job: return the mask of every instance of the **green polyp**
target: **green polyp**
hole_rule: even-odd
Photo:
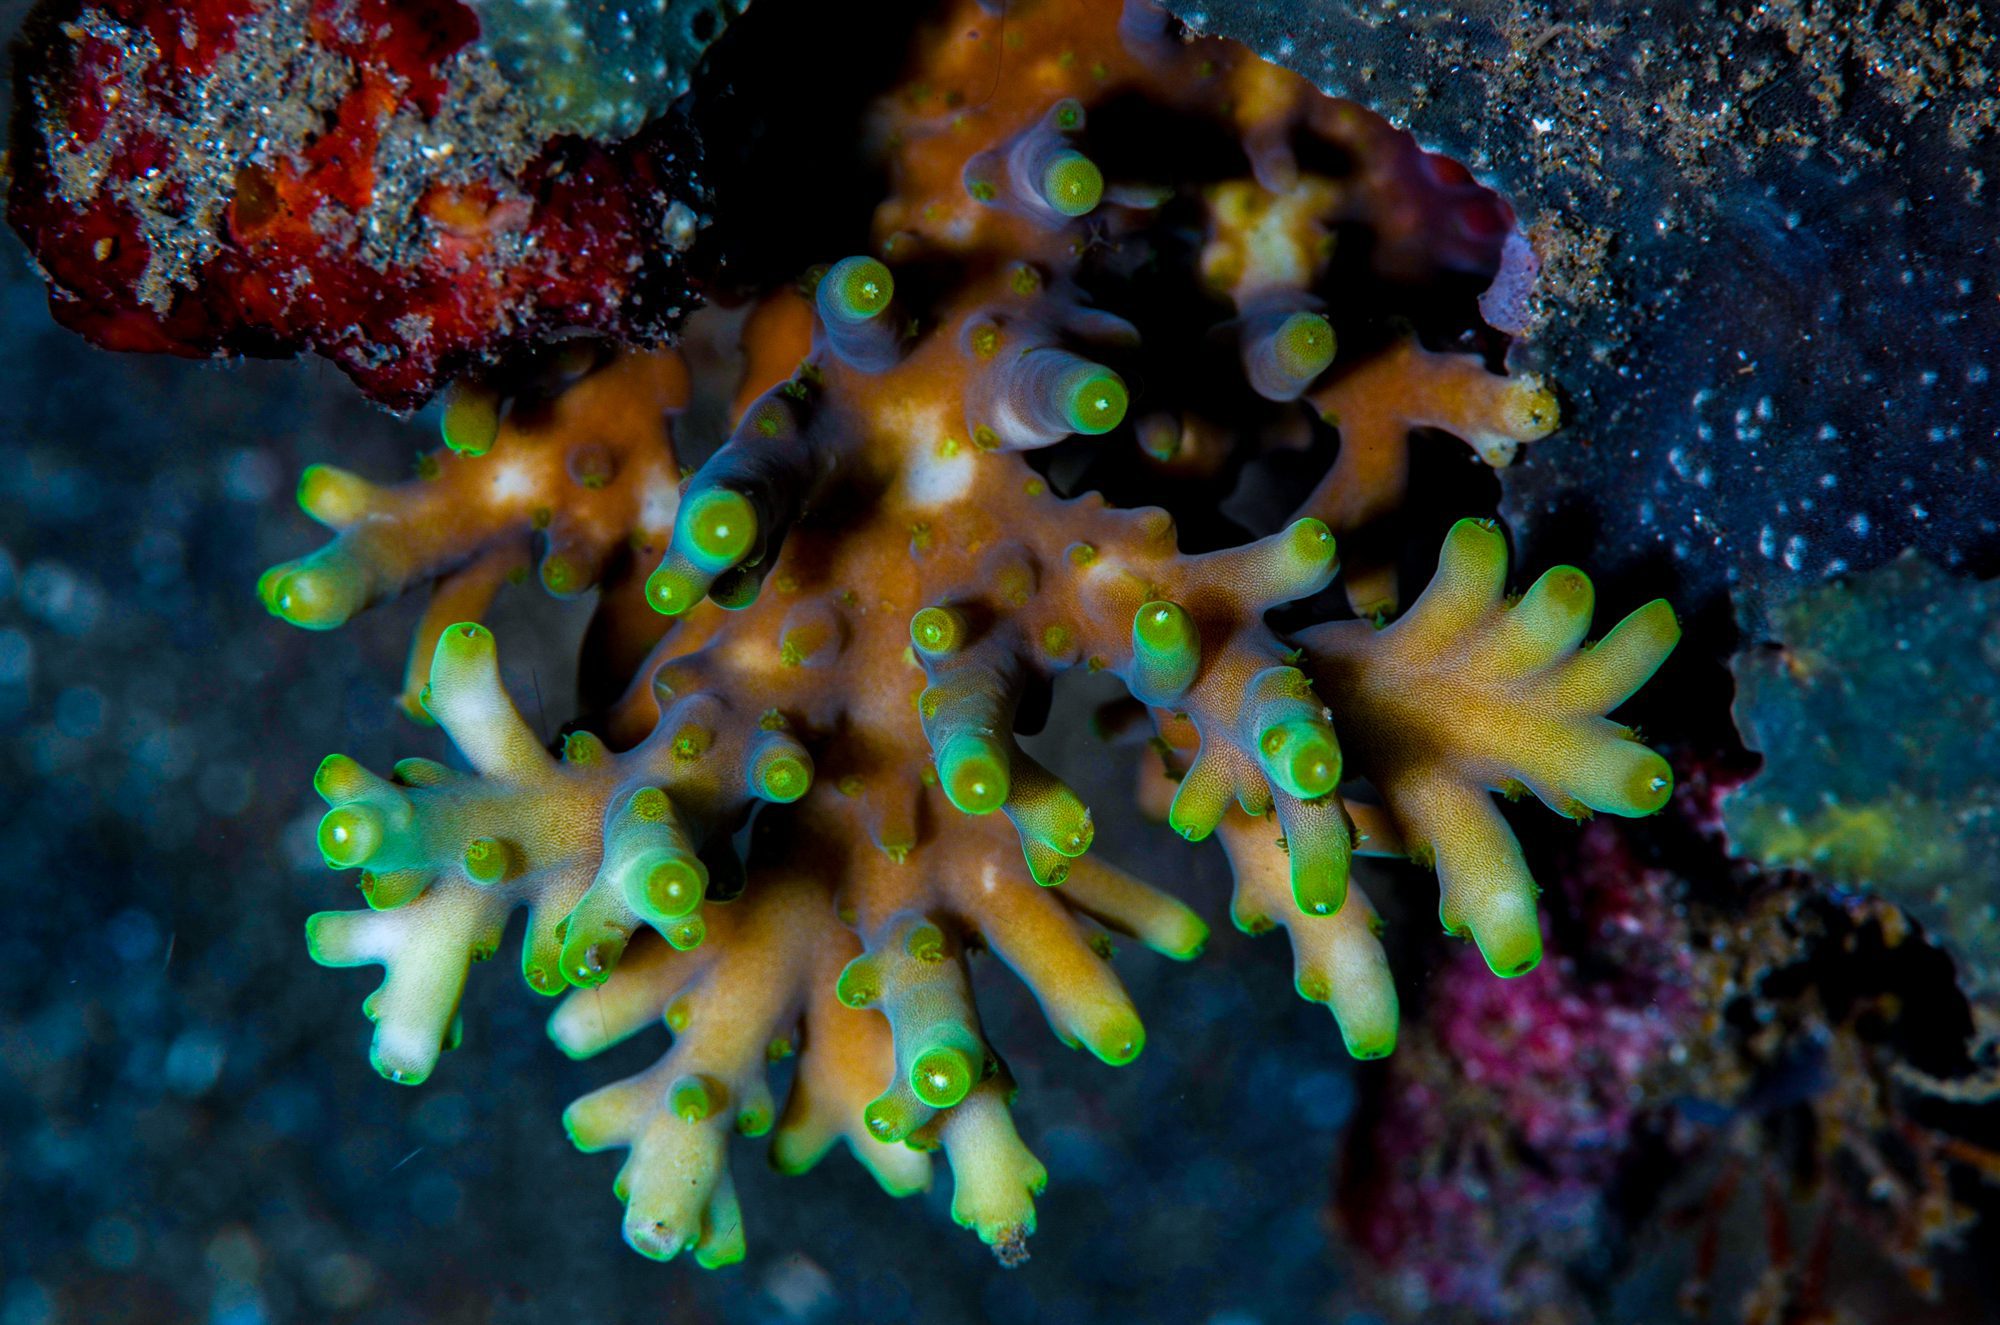
[[[368,775],[358,762],[343,754],[335,753],[325,757],[316,770],[312,782],[315,792],[330,802],[352,798],[359,795],[367,787]]]
[[[907,1100],[893,1090],[870,1102],[864,1111],[864,1124],[871,1135],[881,1142],[888,1143],[901,1140],[917,1127],[919,1121]]]
[[[853,322],[871,319],[888,308],[894,291],[893,277],[887,266],[870,256],[852,256],[833,265],[820,280],[816,298],[823,316]]]
[[[1145,603],[1134,615],[1132,630],[1138,688],[1144,692],[1140,697],[1151,702],[1168,702],[1182,694],[1193,681],[1200,664],[1200,635],[1190,615],[1179,604],[1162,599]]]
[[[258,579],[257,594],[269,612],[293,625],[312,630],[332,629],[344,623],[361,605],[362,591],[356,575],[345,567],[338,569],[324,564],[337,544],[306,560],[270,568]]]
[[[1553,603],[1559,604],[1571,615],[1587,615],[1594,604],[1594,591],[1592,583],[1584,572],[1574,566],[1558,565],[1545,572],[1538,580],[1532,590],[1547,596]]]
[[[588,587],[583,566],[574,558],[562,552],[552,552],[543,558],[540,568],[540,576],[547,591],[559,597],[578,594]]]
[[[682,542],[689,557],[699,568],[713,574],[734,566],[749,552],[757,535],[757,517],[751,502],[742,494],[726,488],[712,487],[693,496],[682,506],[676,531],[678,541]]]
[[[1094,840],[1094,825],[1089,809],[1071,797],[1069,802],[1062,805],[1058,826],[1047,839],[1050,845],[1065,856],[1076,857],[1086,853]]]
[[[1338,913],[1345,904],[1348,890],[1348,880],[1344,869],[1326,867],[1324,863],[1311,860],[1316,853],[1310,853],[1301,845],[1295,845],[1291,881],[1295,904],[1303,914],[1318,917],[1329,917]]]
[[[329,465],[316,464],[307,467],[302,473],[296,491],[296,499],[303,512],[324,524],[343,526],[359,519],[366,511],[372,492],[371,485],[352,473]]]
[[[341,964],[346,953],[331,951],[337,938],[330,932],[350,923],[344,912],[316,912],[308,917],[305,926],[308,955],[315,963],[325,966]]]
[[[1285,532],[1285,547],[1302,571],[1310,575],[1321,573],[1333,565],[1337,552],[1336,540],[1328,526],[1317,518],[1307,517],[1294,522]]]
[[[1574,818],[1587,817],[1589,809],[1630,817],[1641,817],[1655,813],[1665,805],[1672,795],[1674,779],[1671,767],[1660,755],[1626,735],[1614,735],[1602,740],[1587,760],[1579,760],[1568,772],[1567,790],[1577,799],[1560,811]]]
[[[441,418],[442,439],[448,448],[459,455],[480,456],[490,450],[497,438],[499,423],[499,394],[488,389],[461,384],[454,389]]]
[[[671,804],[665,792],[657,787],[645,787],[634,793],[629,805],[630,811],[636,819],[646,822],[657,822],[665,817]]]
[[[811,786],[814,770],[809,755],[789,741],[773,741],[758,756],[753,767],[752,780],[758,796],[772,803],[790,803],[802,797]]]
[[[909,1069],[909,1084],[919,1100],[930,1107],[940,1109],[951,1107],[962,1100],[974,1084],[973,1064],[960,1049],[948,1045],[937,1045],[917,1054]]]
[[[1073,149],[1065,149],[1054,154],[1045,166],[1040,183],[1043,198],[1051,208],[1067,217],[1081,217],[1097,207],[1103,197],[1104,181],[1100,168],[1084,154]]]
[[[1340,780],[1342,756],[1332,730],[1323,723],[1309,719],[1293,718],[1270,726],[1258,737],[1261,761],[1274,781],[1287,793],[1304,800],[1315,799],[1333,790]]]
[[[466,848],[463,859],[466,874],[476,883],[489,886],[505,879],[509,871],[511,860],[506,844],[490,837],[482,837],[474,840]]]
[[[731,612],[744,610],[756,602],[762,586],[761,576],[745,573],[739,570],[733,573],[723,573],[708,588],[709,597],[720,607]]]
[[[1143,1025],[1135,1018],[1119,1016],[1110,1024],[1084,1037],[1086,1047],[1103,1062],[1112,1066],[1125,1066],[1136,1060],[1145,1047],[1146,1035]]]
[[[843,969],[836,983],[836,996],[843,1005],[857,1009],[868,1007],[881,997],[882,987],[879,972],[872,958],[861,956],[849,961]]]
[[[706,925],[698,914],[668,928],[665,937],[673,947],[681,951],[688,951],[700,946],[706,936]]]
[[[630,935],[614,929],[607,928],[593,934],[572,932],[566,940],[561,959],[565,978],[576,987],[589,988],[603,984],[609,977],[623,953]]]
[[[688,570],[678,565],[664,564],[652,573],[647,582],[646,593],[649,602],[658,613],[672,617],[684,614],[698,602],[706,590],[706,585]]]
[[[1066,423],[1077,434],[1093,436],[1109,432],[1123,420],[1129,401],[1127,390],[1120,376],[1108,368],[1085,361],[1078,364],[1064,375],[1058,390]]]
[[[478,622],[461,622],[448,627],[440,636],[435,662],[467,660],[495,652],[495,640],[491,631]]]
[[[1005,750],[990,737],[967,733],[950,738],[938,755],[937,764],[942,784],[950,801],[963,812],[977,815],[992,812],[1004,805],[1009,793],[1009,761]]]
[[[943,961],[947,954],[945,936],[938,926],[929,922],[923,922],[911,927],[905,936],[903,946],[908,955],[921,963],[933,964]]]
[[[1274,332],[1272,348],[1278,368],[1296,383],[1309,383],[1328,367],[1336,354],[1336,337],[1328,320],[1318,313],[1297,312],[1286,318]]]
[[[1534,900],[1524,894],[1508,892],[1484,906],[1484,914],[1469,916],[1467,927],[1492,973],[1503,978],[1513,978],[1528,974],[1539,964],[1543,952]]]
[[[759,1137],[768,1133],[774,1121],[771,1111],[761,1107],[750,1107],[739,1112],[735,1121],[736,1130],[742,1135],[749,1137]]]
[[[1233,798],[1226,786],[1204,787],[1192,770],[1183,779],[1169,809],[1168,821],[1171,828],[1190,843],[1205,840],[1221,822]]]
[[[707,728],[697,723],[690,722],[684,724],[677,730],[671,743],[672,752],[677,760],[685,762],[700,758],[711,746],[714,734]]]
[[[1474,567],[1482,562],[1489,565],[1496,563],[1504,570],[1506,563],[1506,541],[1495,522],[1489,519],[1467,517],[1458,520],[1448,532],[1440,558],[1439,576],[1447,573],[1447,567],[1458,574],[1476,573]]]
[[[696,1123],[707,1119],[722,1102],[720,1086],[700,1074],[688,1074],[677,1079],[668,1090],[668,1104],[671,1111],[685,1122]]]
[[[564,992],[568,986],[561,976],[560,971],[550,968],[560,963],[554,962],[546,966],[532,959],[531,950],[524,948],[523,977],[525,982],[533,992],[545,996],[552,996]],[[572,1057],[580,1056],[571,1052]]]
[[[964,615],[951,608],[940,605],[920,609],[911,619],[911,634],[914,647],[926,656],[936,658],[948,656],[958,650],[964,643],[969,629]]]
[[[367,861],[381,845],[386,828],[380,812],[367,805],[353,804],[332,809],[321,820],[318,830],[318,845],[326,864],[335,869],[353,868]]]
[[[642,895],[651,916],[663,921],[678,921],[692,913],[702,902],[707,886],[707,871],[698,858],[689,853],[676,851],[666,855],[649,869],[642,884]]]
[[[1070,788],[1058,782],[1029,799],[1025,787],[1011,810],[1022,833],[1064,857],[1079,857],[1088,850],[1094,839],[1094,824],[1089,810]]]
[[[1392,1019],[1385,1027],[1371,1027],[1349,1032],[1345,1023],[1341,1023],[1343,1039],[1350,1056],[1358,1060],[1373,1060],[1387,1057],[1394,1051],[1397,1041],[1397,1025]]]
[[[1021,840],[1024,858],[1029,868],[1031,876],[1038,885],[1045,887],[1056,887],[1067,881],[1071,869],[1070,860],[1052,846],[1034,837],[1024,835]]]
[[[1133,625],[1135,646],[1148,657],[1169,660],[1199,649],[1199,639],[1191,617],[1179,604],[1163,600],[1145,603],[1135,615]]]
[[[1634,761],[1625,778],[1623,790],[1627,805],[1638,814],[1652,814],[1663,808],[1672,795],[1674,784],[1674,775],[1668,762],[1656,753],[1648,751],[1647,758]]]
[[[685,1032],[691,1022],[693,1012],[691,1002],[687,995],[683,995],[669,1004],[663,1015],[663,1019],[669,1030],[676,1035]]]
[[[389,910],[402,906],[422,893],[430,881],[430,871],[421,868],[387,871],[378,874],[365,868],[360,871],[356,884],[370,908],[376,910]]]

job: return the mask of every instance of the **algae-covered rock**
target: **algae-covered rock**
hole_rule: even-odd
[[[1833,882],[1867,887],[1895,901],[1921,921],[1960,963],[1967,992],[1989,996],[2000,990],[2000,584],[1956,579],[1911,552],[1874,572],[1804,592],[1772,612],[1774,645],[1743,650],[1733,664],[1738,690],[1734,716],[1747,744],[1764,755],[1764,768],[1725,802],[1726,825],[1738,851],[1768,866],[1804,869]]]

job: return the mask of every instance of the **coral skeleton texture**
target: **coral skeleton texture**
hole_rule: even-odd
[[[1141,1053],[1146,1032],[1110,961],[1114,933],[1181,961],[1200,954],[1208,928],[1184,903],[1094,857],[1085,800],[1021,747],[1059,676],[1081,668],[1118,677],[1157,733],[1147,786],[1181,837],[1221,839],[1236,873],[1236,924],[1290,933],[1299,995],[1329,1007],[1355,1056],[1390,1053],[1399,1012],[1373,909],[1347,881],[1353,853],[1405,854],[1439,870],[1442,921],[1504,977],[1532,970],[1541,953],[1533,880],[1493,796],[1532,794],[1562,816],[1651,814],[1672,788],[1667,764],[1607,715],[1654,672],[1679,635],[1664,603],[1645,606],[1591,645],[1591,583],[1561,566],[1510,598],[1505,538],[1487,521],[1455,526],[1427,588],[1402,612],[1381,521],[1401,503],[1413,429],[1448,428],[1496,466],[1555,426],[1554,398],[1534,376],[1504,371],[1505,341],[1471,311],[1513,229],[1506,203],[1381,120],[1226,42],[1191,37],[1146,4],[1019,3],[1000,16],[965,0],[919,34],[908,80],[879,102],[867,132],[887,182],[870,248],[765,296],[746,322],[733,434],[685,480],[668,431],[690,388],[678,354],[571,350],[553,381],[505,400],[466,390],[446,414],[448,450],[399,487],[314,467],[300,501],[336,538],[259,584],[275,615],[317,629],[429,582],[404,702],[443,727],[468,769],[404,759],[386,779],[337,754],[318,770],[325,859],[359,874],[368,909],[313,916],[309,944],[320,963],[388,968],[366,1005],[382,1074],[421,1083],[455,1040],[468,967],[494,955],[510,912],[527,907],[523,978],[558,1004],[550,1034],[579,1059],[664,1021],[673,1043],[656,1067],[577,1100],[565,1122],[580,1149],[627,1151],[616,1185],[633,1249],[718,1266],[744,1255],[744,1222],[728,1170],[731,1134],[766,1135],[779,1168],[803,1171],[842,1140],[892,1194],[924,1188],[938,1151],[953,1173],[953,1215],[1010,1261],[1021,1257],[1047,1175],[1015,1131],[1013,1080],[982,1032],[967,962],[990,951],[1034,991],[1056,1036],[1116,1067]],[[1107,469],[1205,480],[1307,443],[1321,419],[1340,431],[1339,457],[1283,530],[1238,546],[1184,554],[1168,512],[1059,493],[1048,457],[1083,452]],[[498,586],[536,559],[551,592],[600,595],[586,656],[583,723],[551,754],[500,685],[495,636],[477,620]],[[1364,617],[1338,621],[1336,537],[1377,540],[1343,587]],[[1438,342],[1436,307],[1461,310],[1464,335]],[[796,1056],[788,1093],[775,1097],[772,1064]]]

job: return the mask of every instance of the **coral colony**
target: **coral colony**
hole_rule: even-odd
[[[1666,603],[1647,604],[1590,643],[1591,581],[1559,565],[1510,594],[1506,538],[1480,519],[1451,528],[1427,587],[1404,606],[1383,522],[1403,501],[1413,429],[1447,430],[1497,466],[1558,422],[1549,389],[1506,366],[1507,334],[1480,314],[1482,293],[1520,276],[1507,204],[1385,122],[1230,43],[1192,36],[1146,4],[957,2],[916,35],[908,73],[868,117],[867,142],[886,181],[867,248],[763,293],[745,320],[729,440],[690,472],[671,433],[694,388],[677,352],[558,346],[540,378],[459,387],[444,414],[445,448],[399,485],[315,465],[298,498],[333,541],[262,576],[261,599],[287,623],[330,630],[375,603],[428,587],[403,703],[452,739],[464,767],[411,757],[383,777],[336,753],[315,774],[326,862],[356,875],[366,908],[310,918],[316,961],[388,970],[365,1005],[380,1073],[416,1085],[458,1039],[464,982],[524,906],[523,979],[556,1004],[549,1033],[577,1059],[664,1022],[672,1045],[653,1068],[575,1101],[563,1121],[580,1149],[627,1151],[616,1185],[634,1250],[721,1266],[745,1255],[745,1225],[728,1169],[731,1135],[766,1136],[779,1169],[803,1172],[841,1140],[891,1194],[923,1189],[940,1151],[954,1181],[953,1215],[1010,1262],[1022,1256],[1047,1174],[1014,1129],[1015,1087],[971,999],[968,963],[990,952],[1029,985],[1057,1037],[1117,1067],[1142,1052],[1146,1031],[1112,964],[1111,933],[1189,961],[1209,931],[1189,906],[1094,857],[1086,802],[1016,741],[1041,722],[1055,678],[1078,669],[1117,677],[1155,734],[1141,791],[1189,843],[1217,836],[1235,870],[1234,923],[1290,934],[1298,995],[1329,1007],[1355,1057],[1392,1052],[1399,1009],[1372,906],[1347,880],[1354,852],[1409,857],[1438,871],[1442,923],[1509,978],[1541,959],[1535,884],[1494,798],[1532,795],[1561,816],[1652,814],[1671,793],[1669,765],[1608,714],[1653,673],[1679,637]],[[103,7],[71,25],[72,63],[36,85],[43,141],[14,186],[41,199],[25,223],[68,321],[109,344],[321,350],[381,399],[409,404],[480,355],[561,324],[643,339],[666,329],[694,184],[665,118],[618,145],[552,148],[525,98],[551,79],[500,79],[474,38],[490,7],[242,3]],[[530,567],[557,597],[596,593],[582,716],[551,753],[502,688],[487,604]],[[1221,478],[1339,433],[1325,477],[1289,489],[1290,524],[1254,541],[1188,554],[1165,509],[1113,505],[1121,473],[1203,479],[1211,518]],[[260,79],[304,78],[303,113],[271,125],[263,148],[238,124],[191,145],[169,133],[206,98],[255,99]],[[571,105],[566,122],[629,125],[634,111]],[[1093,465],[1074,497],[1054,480],[1056,455]]]

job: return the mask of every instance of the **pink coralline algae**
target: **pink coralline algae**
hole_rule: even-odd
[[[1498,1319],[1569,1296],[1560,1267],[1603,1237],[1608,1190],[1661,1108],[1648,1090],[1702,1024],[1685,921],[1676,917],[1674,875],[1639,865],[1615,832],[1595,823],[1587,829],[1559,886],[1577,926],[1571,938],[1544,919],[1546,960],[1534,973],[1512,981],[1492,981],[1475,953],[1455,952],[1437,975],[1423,1025],[1396,1057],[1373,1124],[1357,1131],[1341,1199],[1343,1220],[1366,1253],[1397,1272],[1388,1295],[1409,1309],[1454,1306]]]

